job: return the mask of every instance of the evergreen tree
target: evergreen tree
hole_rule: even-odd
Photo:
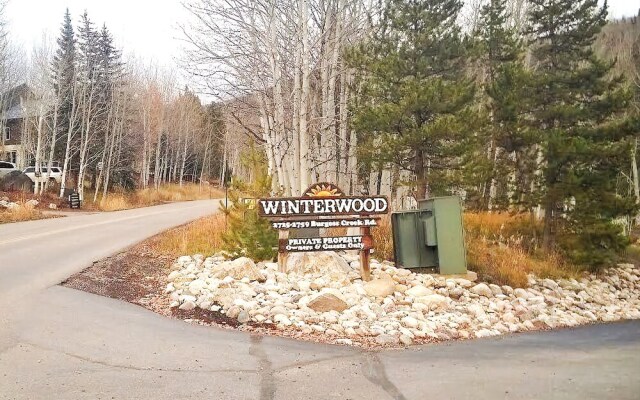
[[[527,76],[524,65],[524,47],[518,31],[508,25],[509,15],[507,8],[507,0],[491,0],[481,10],[479,31],[475,36],[479,37],[484,70],[483,79],[484,92],[488,101],[485,107],[489,115],[489,123],[487,127],[487,140],[482,150],[487,156],[488,165],[484,170],[486,174],[483,180],[482,208],[505,208],[510,205],[522,201],[523,189],[529,186],[527,181],[531,158],[527,151],[532,141],[522,129],[523,115],[525,111],[523,99],[526,95],[524,89]]]
[[[76,42],[70,14],[67,8],[64,18],[59,38],[57,40],[57,49],[53,59],[52,67],[53,75],[53,82],[56,98],[58,111],[57,132],[57,138],[62,143],[66,142],[66,137],[68,133],[72,109],[72,105],[76,75]],[[56,159],[62,159],[64,152],[64,146],[57,146]]]
[[[106,104],[112,99],[113,93],[120,86],[123,75],[123,71],[124,65],[121,59],[121,52],[113,45],[113,38],[106,26],[104,24],[97,39],[97,81],[102,97],[101,101]]]
[[[389,0],[381,15],[379,27],[371,39],[348,55],[349,63],[362,72],[358,88],[360,97],[354,107],[353,125],[362,136],[361,159],[396,166],[416,175],[417,199],[451,190],[464,146],[468,144],[467,126],[474,121],[468,107],[474,97],[474,83],[465,74],[466,46],[456,22],[463,3],[458,0],[413,1],[407,0]]]
[[[228,225],[226,231],[222,236],[225,251],[229,252],[233,257],[245,256],[258,261],[273,259],[277,255],[278,237],[276,231],[272,228],[269,221],[259,216],[255,199],[268,196],[271,189],[271,179],[267,171],[265,156],[252,145],[243,156],[241,162],[250,172],[250,178],[248,183],[236,178],[232,182],[232,188],[229,192],[229,205],[225,207],[222,203],[223,211],[227,217]],[[243,201],[244,197],[250,201]]]
[[[100,53],[99,42],[99,35],[93,23],[89,18],[86,10],[82,15],[80,20],[80,24],[78,28],[78,48],[79,52],[78,63],[78,70],[81,78],[86,85],[92,85],[98,77],[99,57]]]
[[[592,46],[597,34],[606,23],[607,11],[606,3],[599,8],[596,0],[530,0],[529,20],[534,70],[528,92],[531,110],[531,128],[538,141],[537,150],[540,162],[537,201],[544,210],[543,248],[549,252],[559,243],[564,251],[576,261],[596,267],[612,262],[625,243],[620,226],[611,223],[616,218],[630,212],[630,199],[617,194],[615,190],[616,177],[623,158],[627,153],[624,124],[615,122],[614,117],[625,112],[629,98],[628,91],[621,89],[622,79],[609,74],[613,64],[598,59],[594,54]]]

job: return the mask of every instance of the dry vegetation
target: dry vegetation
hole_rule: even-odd
[[[150,246],[159,253],[168,254],[174,256],[199,254],[210,255],[222,247],[222,240],[221,236],[225,229],[225,217],[221,212],[198,220],[194,222],[172,229],[154,238]]]
[[[467,260],[469,268],[479,274],[483,280],[499,284],[505,284],[515,287],[527,287],[527,274],[532,273],[537,276],[554,278],[572,276],[579,274],[579,269],[568,263],[558,254],[545,255],[540,251],[539,242],[542,227],[528,215],[512,215],[505,213],[466,213],[464,217],[465,235],[465,241],[467,248]]]
[[[390,215],[384,215],[378,222],[378,226],[371,229],[375,250],[373,257],[382,260],[393,260],[394,256],[393,239]]]
[[[105,211],[113,211],[129,209],[150,206],[170,202],[198,200],[223,197],[223,193],[219,189],[211,187],[210,185],[203,186],[196,184],[185,184],[181,186],[177,184],[164,185],[157,189],[153,188],[142,189],[130,192],[121,192],[111,193],[104,199],[98,199],[96,203],[90,202],[85,203],[87,208]]]
[[[2,211],[0,211],[0,224],[18,222],[34,220],[50,217],[45,215],[42,212],[32,207],[28,207],[22,204],[15,208]]]

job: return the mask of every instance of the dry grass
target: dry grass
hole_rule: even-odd
[[[136,207],[126,194],[119,193],[115,193],[107,195],[107,197],[99,201],[97,208],[103,211],[115,211],[129,209]]]
[[[527,274],[533,274],[537,276],[555,278],[577,276],[580,270],[566,261],[559,254],[543,254],[540,250],[541,225],[526,215],[511,215],[504,213],[466,213],[464,218],[467,252],[467,259],[470,269],[478,273],[484,280],[498,284],[504,284],[516,287],[527,287]]]
[[[0,214],[0,224],[27,221],[40,219],[47,218],[42,212],[36,209],[19,205],[19,206],[9,210],[1,211]]]
[[[152,246],[156,251],[174,256],[190,254],[197,254],[210,255],[221,249],[222,245],[222,234],[225,230],[225,217],[223,213],[218,213],[170,230],[154,238]]]
[[[479,274],[483,280],[493,283],[515,287],[528,287],[528,274],[533,274],[539,277],[557,278],[574,276],[578,275],[578,269],[565,262],[561,257],[555,255],[539,258],[532,256],[520,247],[509,247],[497,245],[492,245],[485,241],[479,240],[466,240],[468,268]]]
[[[213,198],[219,198],[224,196],[223,192],[216,188],[194,184],[185,184],[181,186],[177,184],[171,184],[169,185],[164,185],[157,189],[153,188],[142,189],[132,192],[122,192],[110,193],[105,199],[99,199],[96,204],[88,203],[86,207],[97,209],[104,211],[113,211],[129,209],[150,206],[170,202],[197,200]]]
[[[373,256],[381,261],[386,260],[392,261],[394,258],[394,253],[392,229],[390,215],[384,215],[378,222],[378,226],[371,229],[375,251]]]

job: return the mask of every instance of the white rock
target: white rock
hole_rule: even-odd
[[[358,271],[346,265],[330,267],[330,273],[323,271],[319,263],[312,266],[313,273],[280,273],[275,263],[261,263],[255,267],[260,275],[259,279],[236,275],[232,264],[242,262],[246,270],[252,271],[251,263],[245,260],[226,261],[224,257],[180,256],[167,277],[166,293],[170,306],[186,310],[198,307],[221,312],[241,323],[255,322],[275,325],[279,329],[293,329],[306,334],[314,332],[354,342],[356,336],[376,337],[377,343],[387,346],[406,345],[418,338],[430,337],[442,340],[490,336],[512,332],[532,330],[537,326],[546,327],[572,326],[598,321],[640,318],[640,270],[633,267],[611,268],[600,276],[586,275],[578,281],[542,279],[531,276],[529,290],[482,283],[474,284],[468,280],[417,274],[409,270],[396,268],[389,263],[371,262],[373,282],[361,282]],[[341,300],[342,312],[329,308],[313,307],[312,301],[333,296]],[[373,296],[372,287],[378,290]]]
[[[252,260],[246,257],[241,257],[231,261],[226,261],[212,266],[211,271],[211,277],[222,279],[225,284],[226,277],[230,277],[234,279],[240,280],[246,277],[252,280],[263,280],[264,278],[260,271]]]
[[[502,290],[500,286],[494,284],[490,284],[489,287],[491,290],[494,296],[503,294]]]
[[[346,260],[333,252],[311,252],[309,253],[293,253],[288,256],[286,268],[288,273],[295,273],[299,275],[312,274],[335,275],[347,279],[348,273],[352,270]]]
[[[494,336],[495,336],[496,332],[495,334],[492,330],[484,329],[478,330],[480,331],[475,332],[475,336],[479,338]]]
[[[469,280],[461,278],[456,278],[455,281],[458,285],[464,288],[469,288],[473,286],[473,282]]]
[[[278,314],[274,316],[273,321],[276,323],[281,324],[286,326],[290,326],[292,324],[290,320],[286,315],[282,314]]]
[[[413,297],[421,297],[429,295],[433,293],[431,290],[422,285],[417,285],[405,291],[405,295]]]
[[[375,341],[379,344],[385,345],[388,344],[397,344],[399,339],[398,337],[391,335],[385,334],[384,334],[376,336]]]
[[[271,308],[270,312],[272,315],[276,315],[280,314],[284,315],[288,313],[286,307],[280,306],[276,306],[272,308]]]
[[[493,293],[491,289],[486,284],[482,283],[480,283],[471,288],[470,291],[478,295],[484,296],[489,298],[493,297]]]
[[[406,346],[408,346],[412,344],[413,342],[412,338],[406,335],[401,335],[400,338],[400,342]]]
[[[405,326],[409,328],[417,328],[418,326],[418,321],[414,318],[409,316],[405,316],[407,317],[402,318],[401,323]]]
[[[177,263],[181,265],[185,265],[191,262],[192,260],[193,259],[189,256],[182,256],[177,259]]]
[[[168,275],[167,280],[169,281],[173,281],[178,278],[181,274],[180,272],[176,270],[177,271],[173,271]]]
[[[481,305],[473,303],[474,304],[469,304],[467,307],[468,312],[472,315],[476,317],[478,319],[483,319],[486,317],[486,313],[484,309]]]
[[[250,318],[249,314],[245,311],[241,311],[238,315],[237,319],[239,323],[243,324],[247,323],[250,319]]]
[[[183,303],[179,306],[179,309],[187,311],[195,309],[196,305],[194,302],[189,300]]]
[[[34,209],[39,203],[37,200],[33,199],[29,200],[24,203],[25,208],[32,209]]]
[[[311,282],[305,280],[301,280],[296,282],[300,291],[303,292],[308,292],[310,289]]]
[[[200,294],[202,290],[207,284],[203,281],[198,279],[199,280],[195,280],[190,283],[189,284],[188,289],[191,294],[196,295],[196,296]]]
[[[393,280],[389,279],[375,279],[365,283],[364,288],[366,292],[369,296],[376,297],[385,297],[390,295],[394,293],[395,288],[395,284]]]
[[[450,300],[449,298],[438,294],[431,294],[431,295],[420,297],[415,299],[414,302],[419,303],[425,304],[429,310],[433,311],[438,310],[444,310],[448,308]]]
[[[322,333],[325,332],[326,328],[321,325],[313,324],[315,325],[311,325],[311,329],[316,332]]]

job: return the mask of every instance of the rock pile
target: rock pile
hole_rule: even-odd
[[[13,210],[19,208],[21,205],[21,203],[11,202],[8,197],[4,197],[0,199],[0,210]],[[37,207],[39,203],[36,199],[31,199],[22,204],[25,208],[29,209],[33,209]]]
[[[0,210],[10,210],[18,208],[19,206],[17,203],[9,201],[9,199],[7,198],[4,198],[0,199]]]
[[[358,257],[328,253],[296,253],[290,256],[287,274],[278,272],[276,263],[255,263],[245,257],[230,261],[221,256],[205,258],[199,255],[179,257],[169,277],[166,292],[171,298],[171,306],[185,310],[202,309],[222,312],[241,323],[271,324],[282,331],[296,330],[306,334],[322,334],[329,341],[341,344],[351,344],[367,341],[386,346],[405,345],[430,341],[492,336],[506,333],[577,325],[600,321],[640,318],[640,270],[626,263],[610,269],[601,277],[590,275],[580,279],[557,280],[529,278],[530,287],[526,289],[475,282],[460,278],[448,278],[414,273],[409,270],[396,268],[389,263],[372,262],[372,282],[360,281]]]

